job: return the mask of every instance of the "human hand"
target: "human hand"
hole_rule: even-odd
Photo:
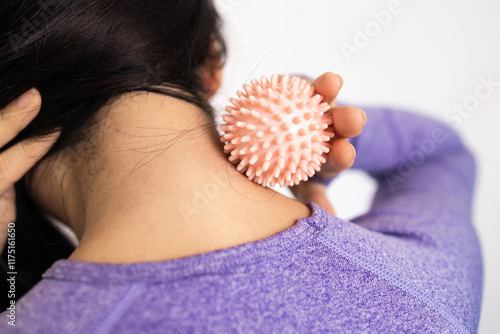
[[[7,232],[10,223],[14,222],[16,218],[14,183],[21,179],[48,151],[57,139],[60,133],[54,133],[34,140],[32,139],[23,141],[9,148],[0,154],[0,255],[7,239]],[[35,117],[39,112],[41,105],[41,97],[39,93],[36,89],[32,89],[19,97],[0,111],[0,147],[2,147],[16,137],[20,131],[26,127]]]
[[[323,101],[329,102],[331,109],[324,114],[331,114],[333,119],[333,131],[335,135],[330,142],[332,146],[330,152],[324,155],[326,162],[317,174],[321,179],[331,179],[339,173],[352,167],[356,154],[354,147],[346,139],[358,136],[361,132],[366,122],[366,115],[361,109],[350,106],[340,107],[336,105],[335,100],[344,82],[341,77],[330,72],[326,72],[320,76],[311,84],[319,94],[324,97]],[[327,186],[319,182],[310,179],[305,182],[301,182],[297,185],[290,188],[295,197],[303,203],[314,202],[321,206],[330,213],[335,214],[333,207],[326,196]]]

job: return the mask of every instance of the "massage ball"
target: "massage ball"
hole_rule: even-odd
[[[251,85],[245,83],[242,90],[237,91],[238,98],[230,98],[231,105],[225,107],[228,114],[224,114],[221,129],[224,133],[220,140],[225,143],[224,150],[230,162],[235,165],[237,170],[244,174],[251,180],[263,186],[292,186],[307,180],[320,170],[322,164],[326,162],[326,154],[331,148],[330,140],[334,136],[331,113],[325,113],[331,108],[327,102],[322,102],[323,98],[320,94],[315,94],[315,89],[304,80],[297,77],[280,76],[273,74],[270,80],[263,75],[260,82],[256,79],[251,80]]]

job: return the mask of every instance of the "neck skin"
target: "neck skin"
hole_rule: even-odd
[[[82,145],[42,161],[33,172],[31,192],[43,210],[69,225],[76,233],[81,241],[69,260],[89,262],[116,263],[149,262],[169,260],[222,249],[266,238],[294,225],[297,219],[310,216],[310,209],[305,205],[249,180],[227,161],[212,120],[199,107],[158,93],[135,92],[122,95],[102,109],[96,116],[97,124],[91,133],[92,147]]]

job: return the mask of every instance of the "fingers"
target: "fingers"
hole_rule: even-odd
[[[59,134],[55,133],[50,135],[33,140],[26,140],[15,145],[0,154],[0,195],[5,196],[9,194],[2,195],[8,190],[46,153],[55,142]],[[39,111],[41,104],[41,97],[36,89],[31,89],[19,97],[0,111],[0,146],[4,145],[10,141],[35,118]],[[8,198],[3,197],[2,200],[7,200]]]
[[[327,101],[333,108],[329,111],[332,115],[333,118],[334,130],[336,137],[347,138],[351,138],[360,134],[366,122],[366,114],[360,109],[352,107],[334,107],[334,102],[343,84],[343,80],[342,77],[331,72],[326,72],[317,78],[313,83],[313,85],[319,94],[323,95],[325,101]]]
[[[1,254],[7,239],[8,224],[15,221],[16,217],[15,200],[15,195],[14,188],[12,185],[7,191],[0,195],[0,254]]]
[[[333,215],[335,215],[336,214],[334,209],[327,197],[326,192],[322,191],[324,192],[316,192],[308,199],[306,203],[309,202],[313,202],[319,205],[325,209],[325,210]]]
[[[38,92],[34,89],[30,89],[8,105],[4,109],[0,111],[0,147],[3,146],[11,140],[35,118],[41,106],[41,98]]]
[[[356,154],[354,147],[345,139],[334,139],[332,142],[332,148],[328,155],[327,163],[324,164],[319,174],[321,176],[325,178],[329,178],[333,177],[343,171],[351,168],[354,162]]]
[[[313,182],[300,182],[299,184],[290,188],[295,197],[302,203],[314,202],[322,207],[328,212],[335,215],[335,210],[328,199],[326,195],[326,186]]]
[[[2,194],[13,184],[22,178],[48,151],[58,138],[60,132],[58,132],[33,140],[26,140],[11,147],[0,155],[0,194]]]
[[[350,138],[358,136],[362,131],[363,127],[366,123],[367,118],[363,110],[353,107],[335,107],[331,112],[333,119],[333,123],[335,138]]]
[[[0,227],[4,225],[14,221],[16,216],[15,207],[15,193],[14,186],[9,187],[4,193],[0,194]],[[0,237],[2,232],[4,232],[3,228],[0,229]],[[2,244],[0,241],[0,246]],[[0,251],[1,253],[1,248]]]
[[[33,140],[34,139],[25,140],[12,146],[8,149],[0,154],[0,226],[4,226],[0,230],[0,249],[3,249],[7,235],[4,233],[6,225],[16,220],[16,213],[14,183],[21,179],[40,159],[50,148],[54,144],[60,134],[58,132]],[[32,89],[19,97],[0,111],[0,148],[8,143],[35,118],[39,111],[41,104],[41,97],[36,89]]]
[[[356,152],[353,146],[344,138],[350,138],[358,136],[361,132],[367,120],[366,114],[360,109],[353,107],[336,107],[335,100],[344,82],[341,77],[331,72],[327,72],[316,79],[312,84],[318,93],[322,95],[331,108],[327,113],[331,114],[333,122],[333,131],[335,135],[331,142],[332,148],[327,156],[327,161],[322,167],[317,176],[327,179],[332,178],[343,171],[351,168],[355,160]],[[336,214],[326,195],[326,186],[318,182],[312,181],[310,182],[303,182],[296,186],[290,188],[299,201],[304,202],[314,202],[325,208],[329,213]]]
[[[337,96],[343,84],[343,80],[342,77],[331,72],[326,72],[314,80],[313,85],[317,92],[323,96],[325,101],[332,104]]]
[[[332,142],[332,148],[328,156],[328,162],[319,173],[322,177],[332,177],[340,172],[353,166],[355,155],[355,150],[353,146],[343,138],[350,138],[358,136],[362,131],[363,127],[366,123],[367,118],[363,110],[353,107],[334,107],[328,112],[332,114],[333,124],[333,129],[335,136]],[[315,80],[313,84],[318,92],[323,95],[325,100],[332,105],[340,90],[344,82],[341,77],[331,72],[326,72]]]

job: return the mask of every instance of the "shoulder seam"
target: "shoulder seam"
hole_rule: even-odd
[[[111,333],[113,328],[116,324],[123,316],[127,310],[131,307],[132,303],[136,300],[143,288],[143,283],[136,283],[131,286],[123,295],[117,298],[118,303],[116,307],[112,309],[105,315],[93,326],[93,330],[88,332],[99,334]]]
[[[339,255],[350,261],[387,281],[392,285],[397,287],[424,303],[433,309],[461,332],[467,334],[472,333],[463,325],[447,310],[439,305],[429,295],[412,284],[405,285],[398,279],[382,268],[373,265],[357,257],[342,249],[329,240],[328,241],[322,233],[318,238],[318,241]]]

